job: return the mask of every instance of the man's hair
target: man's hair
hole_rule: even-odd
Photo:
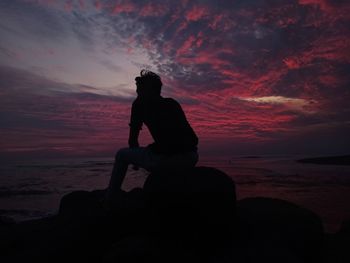
[[[140,73],[140,77],[136,77],[135,79],[137,84],[139,84],[147,88],[152,89],[152,93],[153,92],[160,95],[162,86],[162,82],[160,76],[155,73],[154,72],[143,69]]]

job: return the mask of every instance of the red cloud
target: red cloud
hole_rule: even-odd
[[[232,18],[233,17],[229,15],[228,16],[227,11],[223,18],[218,20],[217,28],[211,28],[214,29],[219,29],[221,33],[222,32],[227,32],[231,30],[234,30],[237,25],[238,24],[236,20]],[[208,27],[213,26],[213,24],[209,22],[209,23]],[[213,15],[214,17],[215,19],[215,15]]]
[[[187,115],[202,141],[231,140],[257,142],[271,141],[291,134],[298,135],[303,128],[319,127],[335,120],[344,123],[348,122],[347,90],[349,79],[346,72],[350,57],[349,30],[347,26],[349,19],[349,4],[341,1],[331,1],[301,0],[295,4],[282,1],[224,1],[225,7],[221,7],[215,2],[206,1],[206,5],[193,4],[190,0],[177,3],[170,1],[145,1],[125,0],[103,2],[95,1],[95,7],[107,16],[109,14],[126,14],[134,19],[130,21],[123,16],[114,16],[108,25],[120,38],[129,52],[140,48],[149,55],[155,69],[159,71],[163,79],[171,79],[170,85],[165,85],[165,90],[182,102]],[[47,98],[30,97],[38,104],[32,105],[21,103],[6,106],[20,105],[25,113],[49,121],[56,125],[60,124],[65,133],[58,133],[53,129],[44,130],[32,129],[20,144],[34,146],[35,132],[41,135],[43,143],[40,147],[47,145],[54,148],[61,147],[78,150],[79,144],[90,145],[97,149],[111,149],[110,145],[104,143],[112,138],[120,142],[125,142],[130,103],[116,102],[111,98],[92,97],[94,98],[73,96],[51,100]],[[137,23],[138,32],[113,26],[116,19],[121,23]],[[265,99],[269,97],[285,98],[284,102],[275,103]],[[307,101],[297,106],[288,103],[288,99]],[[51,113],[47,111],[53,104],[58,111]],[[67,10],[71,10],[72,2],[66,1]],[[62,109],[57,101],[64,105]]]
[[[68,2],[67,0],[64,6],[65,11],[70,12],[72,11],[73,7],[73,0],[69,0]]]
[[[313,5],[318,6],[324,11],[329,11],[331,7],[331,4],[330,6],[329,1],[325,0],[299,0],[299,4],[302,5]]]
[[[114,6],[114,7],[112,11],[113,16],[114,15],[122,13],[132,13],[137,11],[138,9],[137,5],[132,2],[127,1],[123,1],[118,3]]]
[[[350,63],[350,53],[349,49],[350,45],[350,39],[345,35],[337,35],[335,36],[330,35],[322,36],[310,43],[310,47],[309,49],[298,52],[293,56],[288,57],[282,60],[289,69],[298,69],[304,67],[308,67],[319,64],[321,59],[324,60],[331,61],[339,63]]]
[[[193,36],[190,36],[177,51],[176,54],[178,56],[180,56],[188,54],[190,51],[190,50],[194,44],[196,40],[197,39]]]
[[[169,7],[164,4],[147,3],[147,4],[142,7],[139,14],[142,16],[156,16],[156,17],[160,16],[164,16],[168,11]]]
[[[297,59],[290,58],[287,58],[283,59],[283,61],[288,68],[291,69],[296,69],[300,68],[301,64]]]
[[[177,62],[182,63],[186,65],[195,65],[206,64],[211,65],[212,68],[216,70],[220,70],[225,66],[229,66],[230,62],[224,59],[217,56],[218,52],[222,53],[218,50],[205,50],[199,51],[194,53],[193,56],[184,56],[188,53],[185,51],[188,51],[188,47],[192,46],[193,40],[191,37],[185,41],[184,44],[180,49],[177,58],[176,57]]]
[[[190,10],[186,12],[185,17],[188,21],[197,21],[201,19],[202,19],[207,16],[209,12],[207,8],[203,6],[194,5]]]
[[[94,5],[97,10],[101,10],[103,7],[103,5],[101,1],[100,0],[96,0],[94,3]]]

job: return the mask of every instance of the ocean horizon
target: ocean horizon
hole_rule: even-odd
[[[202,157],[197,166],[210,166],[221,170],[228,174],[236,183],[236,192],[238,200],[243,198],[260,196],[287,200],[309,209],[319,215],[322,218],[326,232],[334,232],[338,230],[343,220],[350,219],[350,212],[348,204],[350,197],[350,167],[338,165],[325,165],[298,163],[296,160],[307,156],[293,155],[269,155],[253,156],[239,155],[241,156]],[[103,189],[107,187],[113,164],[113,158],[94,158],[47,159],[27,160],[9,162],[0,166],[0,216],[20,221],[45,217],[58,213],[60,199],[66,194],[78,190],[90,190]],[[130,167],[123,186],[124,190],[128,191],[135,187],[142,187],[149,172],[142,169],[135,171]]]

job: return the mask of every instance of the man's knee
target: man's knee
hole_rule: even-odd
[[[129,149],[130,148],[122,148],[118,150],[115,156],[115,160],[118,161],[116,160],[121,160],[125,159],[126,154]]]

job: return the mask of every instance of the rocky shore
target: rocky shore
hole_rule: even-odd
[[[338,233],[325,233],[319,216],[307,209],[283,200],[260,197],[236,200],[235,184],[226,174],[214,168],[206,167],[197,167],[184,171],[165,171],[151,174],[146,181],[143,189],[137,188],[127,192],[122,192],[111,210],[103,207],[104,190],[86,191],[75,191],[62,198],[58,214],[52,217],[16,223],[5,219],[0,219],[0,245],[1,249],[0,262],[246,262],[350,262],[350,221],[345,221]]]

